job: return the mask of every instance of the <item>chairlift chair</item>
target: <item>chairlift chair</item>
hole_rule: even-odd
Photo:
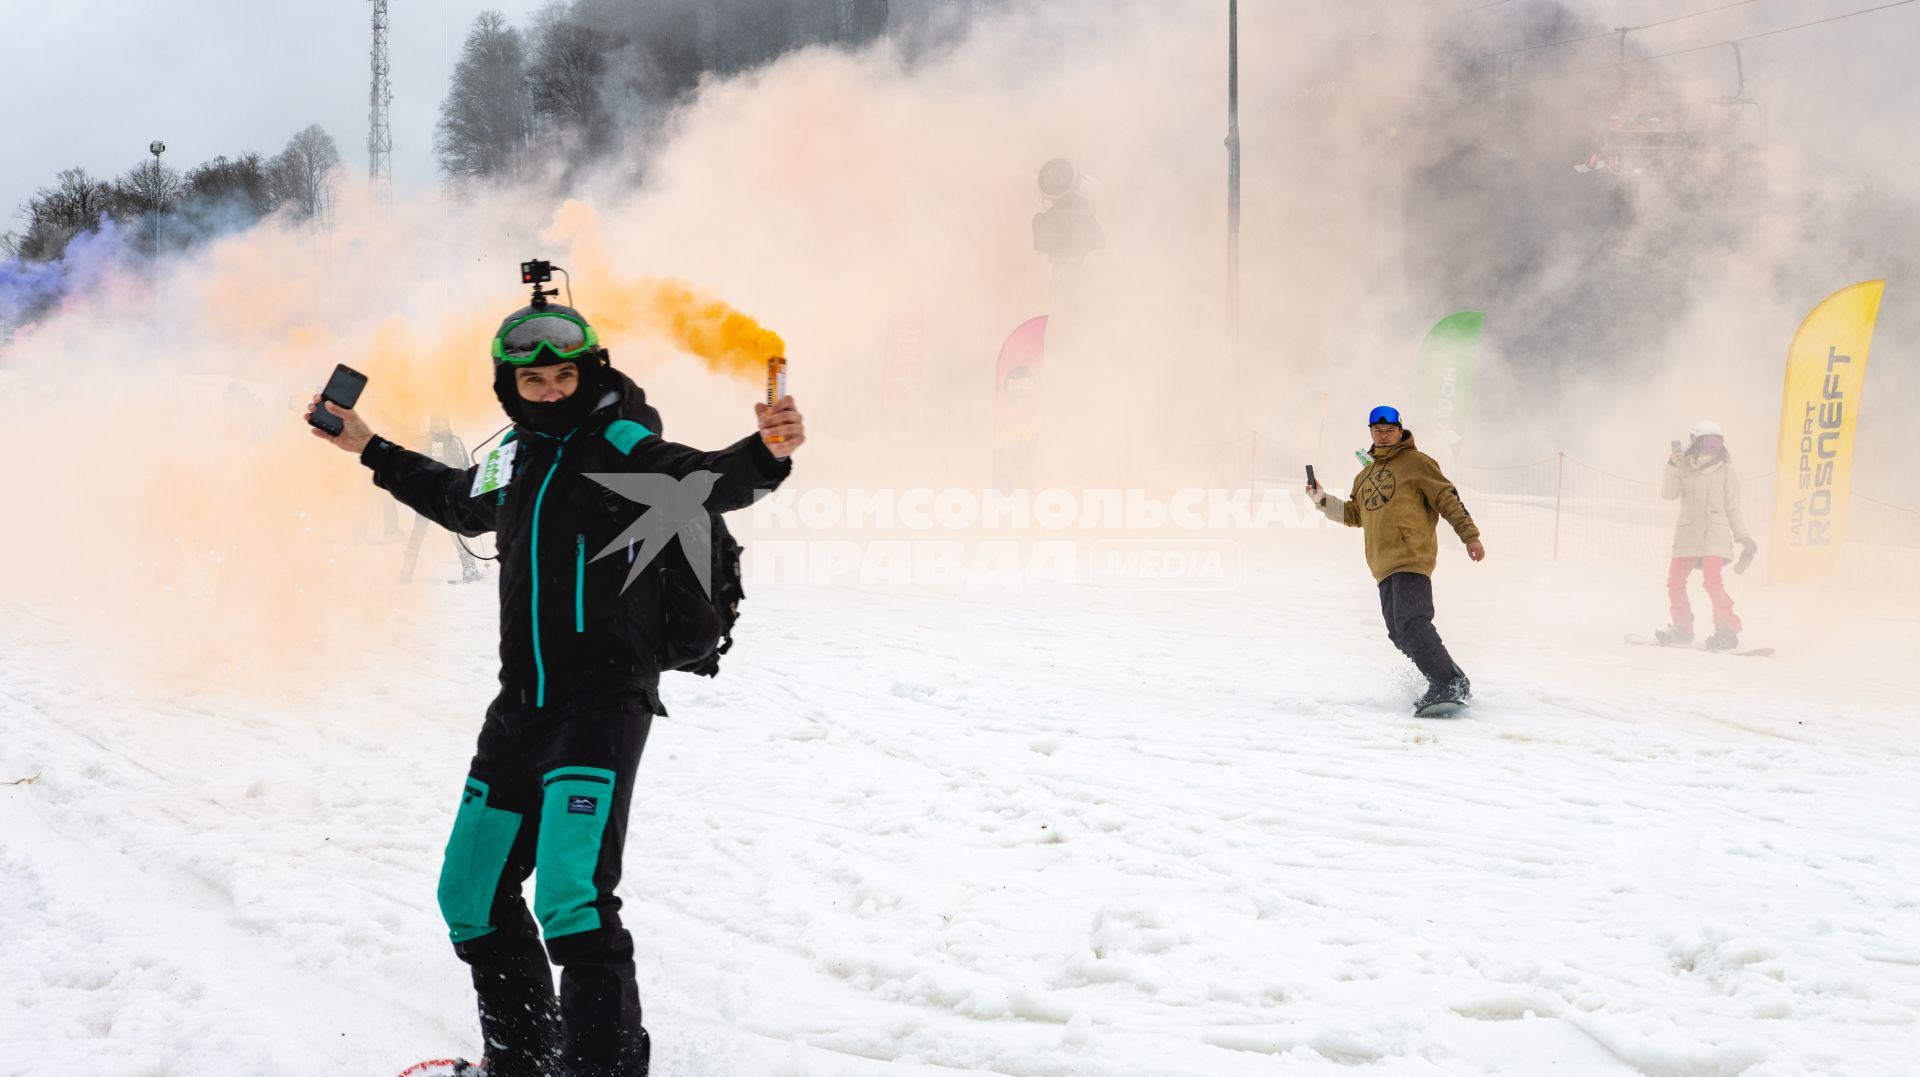
[[[1734,58],[1736,78],[1736,88],[1732,95],[1708,98],[1709,102],[1722,108],[1722,130],[1739,126],[1744,122],[1747,107],[1752,109],[1753,122],[1757,127],[1763,114],[1758,100],[1744,95],[1745,84],[1743,59],[1740,42],[1728,42]]]

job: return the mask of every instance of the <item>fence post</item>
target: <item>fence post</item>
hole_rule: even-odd
[[[1552,559],[1557,562],[1562,508],[1565,453],[1562,451],[1557,454],[1556,475],[1555,504]]]

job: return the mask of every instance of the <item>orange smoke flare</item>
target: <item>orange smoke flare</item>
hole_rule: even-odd
[[[572,269],[593,283],[591,308],[582,311],[612,346],[621,334],[639,334],[667,341],[701,360],[714,372],[756,382],[764,375],[766,359],[786,354],[784,339],[750,316],[715,297],[702,294],[683,281],[667,278],[623,278],[614,265],[601,238],[597,212],[588,204],[571,199],[562,206],[542,238],[552,242],[570,242]]]

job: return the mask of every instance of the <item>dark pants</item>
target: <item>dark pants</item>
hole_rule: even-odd
[[[641,1077],[647,1072],[649,1045],[641,1020],[631,937],[620,924],[616,894],[634,777],[650,726],[651,711],[643,695],[616,691],[538,710],[521,702],[518,693],[505,693],[489,707],[444,863],[438,892],[457,955],[471,967],[491,1077]],[[533,913],[522,897],[523,882],[537,871]],[[549,961],[562,967],[557,998]]]
[[[1378,584],[1383,616],[1391,642],[1412,661],[1430,682],[1447,680],[1464,674],[1452,660],[1433,624],[1434,609],[1430,576],[1421,573],[1400,572],[1389,575]]]

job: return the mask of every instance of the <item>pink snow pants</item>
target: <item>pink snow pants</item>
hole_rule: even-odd
[[[1672,558],[1667,581],[1671,620],[1674,625],[1691,630],[1694,621],[1687,590],[1689,576],[1697,563],[1701,568],[1705,587],[1711,602],[1714,628],[1738,633],[1743,625],[1734,610],[1733,602],[1725,588],[1722,575],[1726,560],[1718,557]]]

